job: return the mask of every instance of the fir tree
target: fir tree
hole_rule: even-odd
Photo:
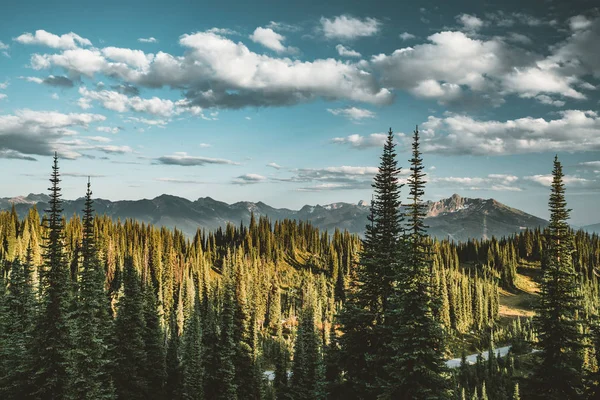
[[[390,378],[386,392],[388,397],[394,399],[444,399],[449,397],[449,382],[443,356],[445,350],[443,329],[434,316],[439,313],[440,303],[433,296],[431,247],[424,223],[426,211],[422,199],[425,185],[418,130],[416,129],[413,137],[411,165],[411,173],[408,179],[410,201],[407,212],[406,243],[402,266],[398,271],[398,282],[394,298],[395,307],[394,332],[392,346],[395,356],[390,368]]]
[[[347,294],[347,299],[343,309],[339,316],[339,320],[343,334],[340,339],[341,351],[340,356],[345,375],[348,395],[358,398],[374,398],[382,393],[382,387],[387,380],[387,371],[391,361],[391,355],[388,346],[392,338],[392,325],[390,319],[390,302],[401,256],[401,238],[403,217],[400,211],[400,189],[402,185],[397,181],[400,170],[397,165],[394,137],[391,128],[384,147],[378,174],[374,177],[375,194],[371,206],[370,224],[367,225],[359,264],[356,269],[354,279]]]
[[[549,203],[550,221],[546,235],[546,262],[540,287],[540,293],[535,320],[540,350],[541,363],[535,372],[536,392],[543,399],[576,399],[581,397],[583,383],[582,360],[580,356],[582,348],[582,336],[578,326],[583,322],[578,319],[578,314],[582,312],[581,297],[579,291],[578,276],[572,265],[573,237],[567,222],[570,210],[566,206],[562,167],[556,156],[554,160],[553,178]]]
[[[119,301],[117,316],[115,322],[114,355],[114,365],[113,378],[118,399],[146,399],[148,385],[144,375],[146,362],[146,355],[144,337],[146,328],[144,318],[144,301],[139,276],[135,268],[132,257],[126,257],[123,274],[123,295]]]
[[[72,371],[73,377],[73,399],[109,399],[114,398],[114,391],[109,369],[108,341],[105,332],[110,330],[110,321],[108,313],[108,298],[104,291],[104,284],[105,276],[97,252],[94,234],[94,224],[92,192],[88,181],[83,218],[83,236],[81,245],[82,265],[78,282],[77,301],[74,316],[74,346]]]
[[[197,295],[195,297],[193,313],[188,319],[184,332],[183,361],[183,398],[187,400],[201,400],[204,398],[203,393],[203,384],[202,345],[201,318],[200,314],[201,310],[200,301]]]
[[[216,399],[229,400],[237,400],[237,387],[235,381],[235,367],[234,360],[236,348],[234,340],[234,290],[231,273],[231,265],[228,266],[224,273],[226,281],[223,296],[223,303],[221,315],[220,334],[218,348],[218,360],[217,375],[219,379],[217,394]],[[224,263],[231,264],[229,255]]]
[[[3,305],[0,316],[1,320],[0,339],[3,344],[0,348],[0,397],[4,399],[19,399],[26,398],[28,393],[28,377],[29,373],[27,362],[27,347],[30,341],[34,311],[34,299],[32,287],[30,265],[31,249],[28,248],[26,263],[21,263],[19,259],[15,259],[11,264],[7,293],[4,298]]]
[[[290,392],[292,400],[316,400],[325,398],[324,381],[324,372],[320,347],[320,339],[315,329],[315,320],[313,305],[308,305],[302,312],[295,345],[291,379],[290,386]]]
[[[163,399],[166,379],[166,358],[163,333],[160,323],[160,318],[157,311],[158,309],[156,292],[150,280],[146,284],[143,291],[144,303],[144,347],[146,355],[146,360],[143,373],[147,384],[147,391],[146,398],[158,400]]]
[[[48,398],[57,399],[64,399],[69,396],[72,382],[69,367],[71,360],[71,350],[72,346],[71,335],[72,330],[69,312],[71,287],[69,277],[69,268],[65,257],[64,232],[60,183],[61,182],[58,164],[58,157],[55,153],[52,170],[49,207],[46,211],[45,226],[44,225],[45,241],[40,285],[41,297],[41,311],[33,333],[30,355],[32,361],[30,386],[34,398],[44,399]]]

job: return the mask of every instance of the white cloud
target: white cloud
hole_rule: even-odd
[[[117,127],[100,126],[95,129],[100,132],[116,134],[117,133],[121,130],[119,129],[121,128]]]
[[[568,186],[585,186],[594,183],[594,181],[579,177],[570,175],[564,175],[563,178],[563,183]],[[550,174],[544,174],[546,175],[538,174],[540,175],[527,176],[523,178],[525,179],[538,184],[547,187],[551,186],[554,177]]]
[[[159,164],[168,165],[191,166],[203,166],[212,164],[229,165],[239,165],[239,163],[224,159],[194,156],[190,156],[185,152],[177,152],[171,155],[168,155],[157,158],[156,160]]]
[[[328,112],[334,115],[339,116],[343,116],[355,122],[357,122],[363,119],[371,118],[375,118],[375,113],[369,110],[359,108],[355,107],[345,107],[347,108],[331,109],[327,109]]]
[[[544,95],[537,95],[535,98],[542,104],[555,106],[556,107],[561,107],[565,105],[566,104],[564,101],[552,99],[550,96]]]
[[[4,90],[7,89],[8,85],[9,85],[8,81],[4,81],[6,82],[0,82],[0,90]]]
[[[379,133],[374,133],[367,136],[362,136],[358,134],[353,134],[346,137],[337,137],[332,139],[331,142],[337,144],[347,144],[354,148],[361,149],[371,148],[373,147],[382,148],[385,143],[387,139],[387,134]]]
[[[560,117],[552,120],[528,117],[504,121],[481,121],[465,115],[449,114],[442,118],[430,116],[427,122],[421,125],[423,136],[423,151],[432,153],[453,154],[494,155],[516,154],[565,151],[600,151],[600,118],[595,111],[565,110],[558,113]]]
[[[267,166],[278,170],[282,168],[281,166],[276,163],[272,162],[270,163],[268,163]]]
[[[465,30],[470,31],[476,31],[480,29],[484,26],[484,21],[476,16],[463,13],[456,16],[456,20],[462,25]]]
[[[519,179],[517,176],[505,174],[491,174],[481,177],[457,177],[453,176],[445,177],[434,177],[429,179],[429,181],[438,185],[446,186],[463,190],[479,190],[502,191],[510,191],[519,192],[523,190],[521,187],[517,186]]]
[[[155,38],[153,37],[150,37],[146,38],[139,38],[138,41],[142,43],[156,43],[159,41]]]
[[[343,57],[361,57],[360,53],[356,51],[346,47],[341,44],[336,45],[336,49],[339,55]]]
[[[251,174],[246,174],[236,177],[231,183],[243,185],[248,184],[254,184],[258,183],[265,182],[267,178],[263,176],[258,174],[250,173]]]
[[[201,148],[207,148],[212,147],[212,145],[205,143],[200,143],[199,146]]]
[[[374,18],[370,18],[360,19],[345,15],[341,15],[331,19],[322,17],[320,21],[322,30],[325,37],[329,39],[355,39],[355,38],[372,36],[376,35],[380,30],[381,26],[381,22]]]
[[[100,102],[104,108],[122,113],[129,111],[141,112],[165,118],[180,114],[184,112],[189,112],[193,114],[201,114],[201,109],[199,113],[192,107],[188,107],[186,100],[173,101],[156,97],[146,99],[138,96],[128,97],[127,95],[114,91],[106,90],[94,91],[81,86],[78,93],[82,96],[79,100],[79,104],[83,109],[87,109],[91,107],[91,102],[96,101]]]
[[[23,44],[41,45],[58,49],[75,49],[81,46],[90,46],[92,45],[91,41],[72,32],[59,36],[43,30],[37,30],[34,34],[28,33],[23,34],[14,39],[16,41]]]
[[[147,54],[140,50],[134,50],[126,48],[108,47],[102,49],[102,54],[108,59],[118,62],[124,63],[134,68],[145,70],[149,67],[154,58],[154,54]]]
[[[89,137],[86,137],[87,139],[92,141],[104,143],[108,143],[112,141],[112,139],[106,137],[100,136],[93,136]]]
[[[98,73],[121,79],[130,84],[154,88],[167,86],[185,90],[185,95],[192,105],[208,108],[212,107],[235,108],[250,106],[273,106],[290,105],[314,100],[318,98],[351,100],[379,104],[389,104],[394,98],[389,90],[380,86],[376,77],[368,71],[368,65],[363,62],[354,63],[332,59],[319,59],[312,61],[303,61],[268,56],[252,52],[241,42],[236,43],[226,37],[210,32],[200,32],[190,35],[181,35],[179,43],[187,49],[184,55],[178,57],[162,52],[153,55],[138,55],[125,58],[122,53],[119,60],[110,60],[102,51],[95,49],[81,49],[67,50],[57,54],[33,54],[30,65],[35,69],[48,69],[53,67],[61,67],[67,70],[70,76],[84,75],[90,77]]]
[[[400,34],[399,37],[404,41],[415,39],[416,37],[415,35],[408,32],[404,32]]]
[[[9,49],[9,45],[6,44],[1,41],[0,42],[0,50],[5,50]]]
[[[592,22],[586,16],[582,15],[576,15],[578,16],[574,16],[569,19],[569,25],[571,30],[573,31],[577,31],[589,28],[591,26]]]
[[[59,95],[57,93],[53,93],[51,96],[52,99],[57,100],[59,99]]]
[[[46,111],[33,111],[25,108],[8,115],[0,115],[0,150],[16,152],[25,155],[39,155],[43,156],[50,155],[56,150],[63,158],[77,158],[83,155],[79,152],[84,148],[85,143],[79,140],[70,139],[77,135],[77,128],[87,129],[90,124],[103,121],[107,119],[102,115],[94,114],[80,114],[74,113],[68,114]]]
[[[0,93],[0,100],[2,100],[8,97],[7,96],[7,95],[3,93]]]
[[[249,36],[251,40],[264,46],[265,47],[278,53],[289,52],[294,52],[295,48],[287,47],[282,43],[285,41],[285,37],[269,28],[257,27],[253,33],[253,34]]]

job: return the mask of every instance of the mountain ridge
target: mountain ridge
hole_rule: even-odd
[[[241,201],[229,204],[207,196],[192,200],[168,194],[163,194],[151,199],[113,201],[100,198],[95,199],[95,209],[97,213],[107,215],[116,220],[130,218],[143,222],[170,228],[176,227],[189,236],[193,236],[199,227],[212,230],[230,223],[237,225],[241,222],[248,224],[252,212],[257,216],[266,216],[273,220],[293,219],[312,222],[318,228],[332,231],[337,228],[362,235],[368,222],[369,204],[362,200],[357,203],[339,202],[321,205],[305,205],[297,210],[285,208],[274,208],[261,201],[257,202]],[[493,199],[468,198],[455,194],[448,198],[424,203],[427,208],[426,219],[429,234],[440,239],[447,238],[457,241],[464,241],[470,238],[484,238],[506,236],[527,228],[531,229],[546,226],[547,221],[501,203]],[[47,207],[48,195],[30,193],[29,195],[9,198],[0,198],[0,209],[9,209],[14,205],[19,216],[24,216],[32,206],[36,205],[40,212]],[[84,198],[63,201],[64,215],[69,216],[82,213]]]

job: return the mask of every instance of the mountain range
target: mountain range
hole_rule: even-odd
[[[298,210],[282,208],[274,208],[262,202],[239,202],[231,204],[215,200],[209,197],[202,197],[194,201],[171,195],[162,195],[152,199],[113,201],[95,198],[94,207],[97,213],[109,216],[114,220],[131,218],[138,221],[171,228],[176,227],[190,237],[194,235],[199,227],[212,230],[230,223],[238,225],[242,222],[248,225],[252,212],[257,216],[267,216],[272,220],[291,219],[309,221],[320,229],[331,231],[337,228],[362,235],[368,222],[369,204],[363,201],[355,204],[341,202],[325,205],[305,206]],[[427,209],[426,222],[429,234],[440,239],[447,238],[457,241],[464,241],[470,238],[483,238],[507,236],[527,228],[534,228],[547,225],[547,221],[524,212],[507,206],[493,199],[466,198],[456,194],[448,198],[437,201],[426,202]],[[0,209],[10,209],[13,204],[20,217],[24,216],[34,204],[41,213],[48,205],[49,196],[43,194],[31,194],[12,198],[0,198]],[[64,215],[80,214],[85,201],[81,198],[76,200],[63,200]]]

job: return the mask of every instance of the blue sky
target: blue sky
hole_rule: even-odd
[[[417,123],[421,131],[429,181],[426,198],[434,200],[457,193],[467,197],[490,197],[543,217],[547,215],[548,186],[553,157],[557,152],[565,167],[569,203],[575,224],[600,222],[600,209],[596,206],[600,185],[600,51],[600,11],[590,2],[535,1],[438,4],[434,2],[299,2],[295,3],[226,1],[212,2],[171,1],[25,2],[4,6],[0,30],[0,162],[2,197],[45,191],[53,152],[60,154],[65,198],[78,198],[84,193],[86,176],[92,176],[95,195],[113,200],[151,198],[166,192],[192,199],[208,196],[225,201],[262,201],[277,207],[299,208],[303,205],[369,199],[384,134],[391,127],[397,134],[400,163],[408,167],[407,141]]]

